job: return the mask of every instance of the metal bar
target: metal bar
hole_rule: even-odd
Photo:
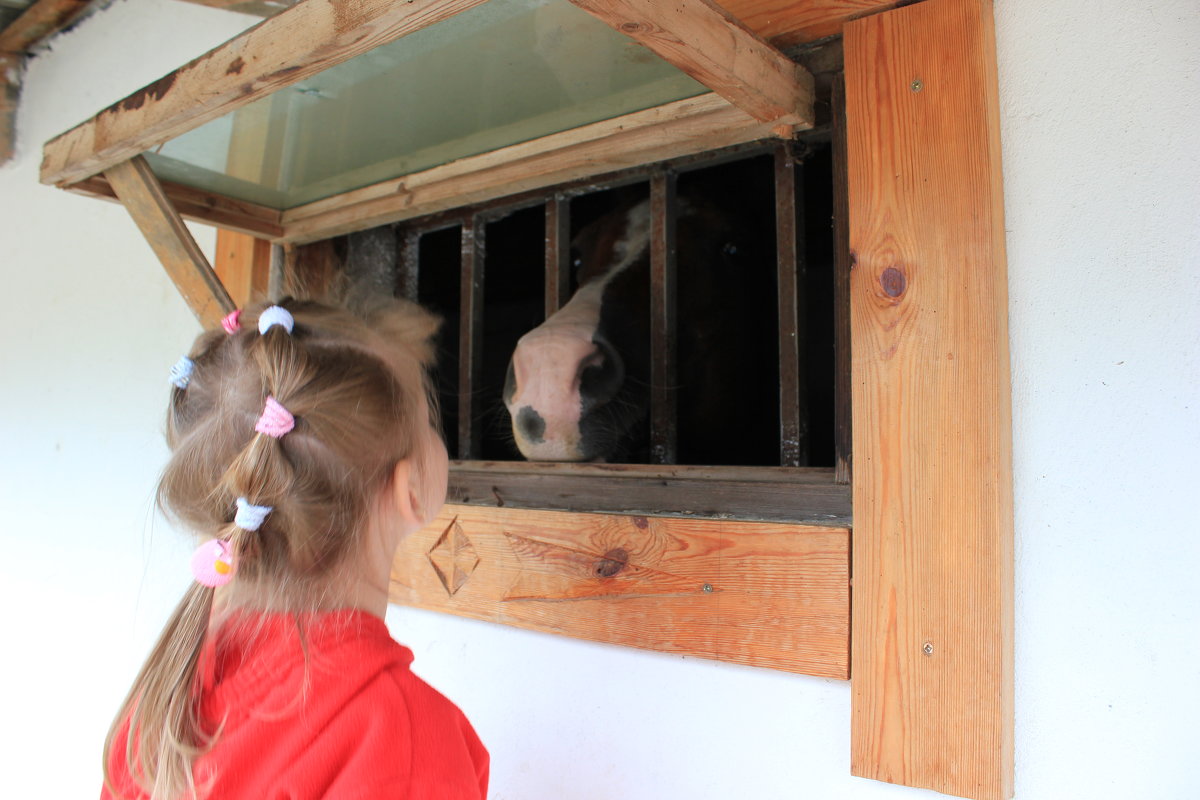
[[[397,283],[396,292],[397,296],[402,297],[413,302],[418,302],[419,296],[420,253],[421,232],[411,228],[405,228],[402,234],[401,255],[399,268],[397,272]]]
[[[567,302],[570,286],[570,201],[561,194],[556,194],[546,200],[545,209],[545,316],[548,318]]]
[[[676,334],[676,229],[677,215],[676,174],[664,171],[654,175],[651,180],[651,455],[652,463],[669,464],[677,461]]]
[[[486,227],[482,219],[476,214],[461,228],[460,355],[458,396],[458,439],[459,459],[478,458],[481,442],[481,427],[477,421],[473,400],[482,376],[482,352],[485,236]]]
[[[834,420],[835,478],[838,484],[850,484],[852,479],[851,340],[850,313],[850,274],[854,264],[849,241],[849,214],[847,140],[844,87],[844,74],[839,72],[835,77],[832,89],[832,130],[834,257],[833,295],[834,307]]]
[[[774,155],[774,171],[777,272],[779,365],[780,462],[781,466],[800,466],[808,463],[807,405],[804,392],[805,374],[803,359],[804,322],[799,303],[799,290],[805,270],[801,230],[798,223],[799,203],[796,190],[797,163],[791,143],[782,143],[776,149]]]

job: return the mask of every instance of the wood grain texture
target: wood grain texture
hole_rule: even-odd
[[[236,307],[241,308],[267,297],[271,258],[271,245],[268,241],[237,232],[218,229],[213,267]]]
[[[40,181],[64,186],[80,181],[222,115],[351,58],[480,4],[484,0],[358,0],[354,3],[337,0],[307,0],[267,20],[112,105],[85,122],[46,143]]]
[[[112,167],[104,175],[156,254],[179,291],[204,327],[212,327],[218,324],[223,316],[234,309],[234,304],[160,185],[143,157],[139,156],[129,161]]]
[[[309,242],[369,227],[418,217],[603,173],[756,140],[771,136],[771,124],[756,121],[717,95],[702,95],[460,160],[284,211],[282,241]]]
[[[163,190],[175,209],[184,219],[200,222],[270,240],[283,234],[283,229],[280,223],[280,212],[274,209],[166,181],[160,181]],[[105,200],[118,201],[115,193],[104,175],[97,175],[65,188],[70,192]]]
[[[900,0],[802,0],[720,0],[720,5],[755,33],[778,47],[787,47],[840,34],[847,21],[892,8],[900,4]]]
[[[19,53],[23,52],[69,25],[91,4],[92,0],[37,0],[18,17],[0,32],[0,52],[11,53]]]
[[[393,602],[578,638],[835,678],[847,678],[849,624],[848,530],[773,524],[479,508],[448,505],[431,525],[404,540],[394,562],[390,597]]]
[[[569,0],[575,5],[643,45],[759,121],[809,128],[813,127],[813,79],[809,73],[745,27],[726,11],[708,0]]]
[[[1003,800],[1013,793],[1013,585],[1010,391],[1006,277],[996,69],[991,3],[987,0],[930,0],[846,25],[845,61],[851,240],[856,260],[851,277],[853,357],[854,562],[852,764],[854,774],[982,800]]]

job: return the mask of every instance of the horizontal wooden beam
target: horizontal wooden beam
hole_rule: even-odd
[[[851,520],[850,486],[836,484],[832,468],[701,467],[511,462],[457,461],[450,468],[450,495],[456,503],[481,506],[643,514],[789,522],[849,527]]]
[[[283,232],[279,210],[166,181],[160,181],[163,191],[176,210],[184,219],[205,223],[221,228],[270,240],[281,236]],[[105,175],[98,175],[67,187],[68,191],[86,196],[119,202],[113,189]]]
[[[404,539],[393,563],[390,597],[393,602],[577,638],[840,679],[848,678],[849,608],[849,531],[843,528],[794,526],[781,524],[480,508],[450,505],[428,527]]]
[[[569,0],[575,5],[643,45],[758,120],[803,128],[813,127],[813,78],[809,73],[742,25],[726,11],[708,0]]]
[[[106,173],[106,178],[160,260],[182,296],[205,327],[212,327],[218,324],[223,316],[235,308],[232,300],[166,195],[144,158],[139,156],[127,162],[111,167]]]
[[[91,4],[93,0],[37,0],[9,25],[0,31],[0,53],[21,53],[69,25]]]
[[[842,34],[845,22],[895,7],[911,0],[719,0],[719,5],[761,37],[782,48]]]
[[[480,4],[483,0],[359,0],[353,3],[334,0],[308,0],[271,18],[116,103],[75,128],[49,141],[45,146],[41,182],[62,185],[78,182],[150,149],[200,125],[351,58]]]
[[[383,182],[285,211],[282,216],[284,231],[281,241],[305,242],[519,193],[602,173],[760,139],[773,135],[774,124],[757,121],[715,94],[683,100],[544,137]]]

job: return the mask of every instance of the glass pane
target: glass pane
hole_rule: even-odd
[[[563,0],[493,0],[443,22],[396,40],[175,138],[147,157],[160,178],[281,209],[288,208],[471,155],[704,93],[707,89],[651,52]]]

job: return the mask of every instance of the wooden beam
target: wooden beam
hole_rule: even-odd
[[[851,277],[853,387],[854,547],[852,773],[981,800],[1004,800],[1013,794],[1013,544],[1010,387],[999,110],[991,0],[928,0],[846,25],[845,64],[851,241],[856,260]]]
[[[213,270],[225,287],[236,307],[241,308],[267,298],[271,256],[271,245],[268,241],[244,234],[218,228]]]
[[[0,52],[9,53],[21,53],[71,24],[92,2],[92,0],[37,0],[9,25],[0,31]]]
[[[603,642],[842,679],[847,678],[849,623],[848,530],[776,524],[481,508],[450,505],[429,526],[404,540],[394,560],[390,596],[393,602],[540,631]]]
[[[841,34],[847,21],[890,9],[910,0],[802,0],[719,0],[719,4],[748,28],[777,47],[784,48]]]
[[[709,94],[683,100],[467,158],[287,210],[281,217],[285,229],[281,241],[307,242],[381,224],[413,218],[602,173],[769,137],[774,126],[754,120],[719,96]]]
[[[279,211],[252,203],[162,180],[161,185],[172,205],[183,218],[270,240],[283,234]],[[98,175],[67,187],[68,191],[91,197],[119,202],[105,175]]]
[[[483,0],[359,0],[353,3],[330,0],[308,0],[260,24],[114,104],[82,124],[46,143],[40,181],[60,185],[75,183],[133,157],[198,126],[346,60],[480,4]]]
[[[814,127],[812,75],[746,28],[723,9],[708,0],[569,0],[575,5],[643,45],[758,120],[802,128]]]
[[[222,317],[236,307],[209,264],[143,157],[139,157],[107,169],[105,176],[164,266],[176,286],[203,326],[212,327],[219,323]]]

